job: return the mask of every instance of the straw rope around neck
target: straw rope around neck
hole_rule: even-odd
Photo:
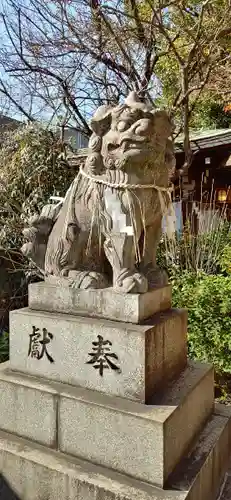
[[[87,173],[84,171],[82,165],[80,167],[78,175],[83,177],[87,179],[92,183],[94,183],[99,186],[105,186],[114,189],[122,189],[128,194],[129,190],[131,192],[135,190],[152,189],[157,191],[160,203],[161,210],[162,216],[166,218],[167,233],[171,240],[175,238],[175,230],[174,228],[175,224],[170,223],[170,219],[175,220],[175,212],[173,206],[172,197],[172,193],[174,189],[173,185],[168,187],[158,186],[155,184],[131,184],[124,182],[113,183],[98,177],[92,174]],[[133,226],[134,224],[134,220],[132,212],[130,205],[129,206],[130,214]],[[93,226],[95,219],[95,210],[93,210],[92,223]],[[134,244],[136,251],[138,247],[138,241],[134,241]],[[145,221],[142,216],[144,228],[144,234],[145,232]],[[90,245],[91,236],[89,239],[88,246]],[[100,205],[100,197],[98,197],[98,202]],[[165,194],[168,197],[165,200]],[[134,234],[134,239],[136,239],[135,236]]]
[[[154,189],[158,191],[159,192],[166,192],[170,194],[173,190],[173,186],[169,187],[165,188],[167,187],[158,186],[155,184],[131,184],[124,182],[115,183],[109,182],[105,180],[91,174],[86,173],[83,169],[84,168],[80,167],[79,172],[82,176],[98,184],[105,185],[105,186],[117,189],[126,189],[130,190],[141,189]]]

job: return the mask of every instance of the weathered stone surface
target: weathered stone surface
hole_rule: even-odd
[[[194,437],[203,425],[213,409],[213,371],[205,365],[190,364],[179,381],[173,384],[166,393],[164,398],[156,398],[155,405],[143,405],[118,398],[114,398],[83,390],[77,393],[75,389],[62,392],[60,403],[60,448],[63,452],[80,457],[130,475],[143,481],[147,481],[163,487],[169,475],[182,457]]]
[[[11,333],[10,352],[10,360],[11,368],[24,372],[83,387],[144,402],[148,400],[155,390],[163,387],[184,369],[187,361],[186,348],[186,318],[185,311],[170,310],[149,320],[143,325],[135,325],[126,323],[60,314],[48,313],[25,308],[10,313],[10,329]],[[108,359],[115,363],[119,370],[111,369],[109,365],[104,369],[101,376],[99,369],[88,363],[93,357],[89,355],[94,347],[93,342],[98,341],[98,335],[109,341],[113,344],[105,346],[111,350],[104,353],[112,353],[118,356],[118,360],[112,357]],[[50,362],[45,353],[41,360],[28,355],[29,341],[33,326],[38,327],[41,334],[43,327],[54,336],[46,346],[54,361]]]
[[[67,279],[50,276],[46,282],[36,283],[29,285],[29,307],[36,310],[65,313],[70,314],[86,315],[90,317],[96,317],[125,322],[138,323],[154,314],[171,308],[171,286],[157,288],[144,294],[123,294],[116,291],[112,288],[101,289],[97,290],[80,290],[69,287]]]
[[[94,462],[103,465],[145,481],[162,486],[188,447],[190,443],[212,411],[213,405],[213,381],[211,369],[203,365],[190,364],[178,383],[174,383],[166,393],[166,398],[160,401],[160,397],[156,400],[155,405],[146,405],[120,398],[105,395],[79,387],[75,387],[27,375],[22,375],[9,369],[9,363],[4,363],[1,372],[1,380],[12,383],[25,391],[30,390],[31,401],[39,408],[40,413],[37,419],[39,430],[32,433],[34,420],[37,414],[31,410],[30,405],[23,407],[16,399],[13,406],[7,406],[8,418],[8,425],[5,414],[3,420],[3,428],[20,435],[32,439],[55,446],[62,451]],[[49,407],[45,406],[40,396],[39,391],[53,399],[54,411],[46,416]],[[55,440],[49,442],[49,432],[47,428],[51,417],[53,422]],[[21,419],[19,424],[12,430],[12,422],[19,413]],[[183,422],[187,422],[189,408],[191,408],[190,425],[184,428]]]
[[[198,441],[188,453],[188,458],[181,463],[181,476],[179,481],[175,480],[174,485],[166,485],[164,490],[110,470],[61,453],[4,432],[0,431],[0,471],[20,500],[55,500],[60,499],[77,500],[141,500],[215,500],[215,494],[219,487],[222,477],[217,481],[217,457],[223,462],[223,453],[227,454],[229,443],[226,439],[222,445],[223,437],[227,436],[227,426],[230,427],[230,419],[213,415],[204,430],[198,437]],[[218,496],[217,500],[230,500],[230,476],[227,475],[227,480],[224,488],[222,497]]]
[[[222,488],[222,484],[224,477],[224,473],[227,472],[228,465],[230,465],[231,455],[231,407],[226,407],[222,404],[215,404],[215,414],[216,416],[225,418],[227,422],[226,430],[220,438],[220,444],[219,453],[214,454],[214,466],[213,481],[213,485],[217,484],[217,482],[220,482]]]
[[[1,403],[0,420],[0,429],[5,430],[41,443],[51,447],[55,446],[56,440],[56,400],[55,396],[56,392],[48,384],[44,384],[35,379],[29,379],[19,374],[15,374],[6,370],[6,362],[0,365],[0,399]]]
[[[25,440],[0,431],[0,471],[21,500],[97,500],[132,500],[185,500],[187,496],[185,492],[171,491],[166,491],[109,470],[69,456],[48,449],[43,446],[37,445]]]
[[[144,322],[146,329],[149,325],[151,329],[145,330],[145,387],[148,388],[148,395],[152,396],[157,391],[164,391],[166,384],[176,378],[186,366],[187,362],[187,314],[186,310],[172,310],[167,312],[163,312],[151,318]]]
[[[184,459],[180,462],[172,475],[169,479],[167,487],[182,491],[188,491],[187,500],[202,500],[206,499],[210,500],[214,500],[220,497],[220,492],[231,454],[231,411],[223,413],[223,405],[217,405],[214,412],[199,435],[195,440]],[[231,499],[228,496],[227,500]]]
[[[48,275],[72,277],[74,287],[83,289],[112,287],[126,293],[144,293],[158,285],[166,285],[168,276],[156,266],[156,253],[161,234],[162,217],[167,214],[172,206],[169,179],[175,166],[175,160],[172,137],[173,125],[166,111],[156,109],[149,103],[144,103],[135,92],[131,92],[124,103],[113,107],[101,106],[94,115],[91,121],[92,135],[89,142],[89,153],[84,166],[70,187],[62,204],[55,208],[50,206],[45,207],[40,216],[33,217],[24,233],[27,241],[22,250],[28,256]],[[112,272],[105,273],[109,261]],[[174,229],[174,215],[172,210],[171,221]]]

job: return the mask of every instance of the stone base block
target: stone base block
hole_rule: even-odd
[[[55,444],[60,451],[79,457],[162,487],[196,435],[212,412],[213,408],[213,370],[204,365],[191,363],[177,382],[170,386],[164,397],[156,397],[154,405],[146,405],[116,397],[108,396],[92,391],[19,374],[3,367],[0,371],[0,399],[4,401],[3,414],[0,413],[0,428],[51,446]],[[49,400],[53,397],[53,405]]]
[[[57,447],[57,390],[46,382],[39,381],[35,378],[22,375],[11,372],[8,368],[9,363],[2,363],[0,366],[0,399],[1,403],[0,418],[0,429],[25,437],[51,447]]]
[[[120,474],[75,458],[53,451],[25,440],[0,431],[0,472],[12,490],[17,496],[17,500],[99,500],[183,500],[187,498],[185,492],[173,491],[164,491],[155,487],[129,478]]]
[[[166,385],[180,374],[185,367],[187,362],[186,342],[187,322],[187,314],[182,310],[171,310],[159,314],[148,320],[142,325],[138,325],[113,321],[37,311],[26,308],[10,312],[10,362],[12,369],[34,375],[40,376],[74,385],[78,385],[105,393],[124,397],[142,402],[148,402],[153,392],[160,388],[163,390]]]
[[[178,465],[166,484],[166,488],[174,489],[179,491],[188,491],[187,500],[202,500],[206,499],[211,500],[219,499],[224,479],[231,457],[231,407],[227,408],[223,405],[216,405],[214,412],[201,432],[196,438],[188,453]]]
[[[45,447],[0,431],[0,473],[20,500],[55,500],[59,499],[78,500],[143,500],[216,500],[226,470],[228,453],[230,449],[230,419],[218,410],[211,418],[186,458],[181,464],[179,477],[171,484],[162,489],[118,473],[69,456],[59,452],[50,450]]]
[[[156,397],[153,405],[142,405],[117,398],[110,398],[85,391],[78,394],[74,391],[63,391],[60,403],[60,434],[59,439],[61,451],[119,471],[142,480],[163,487],[167,479],[185,452],[212,412],[214,400],[213,389],[213,371],[206,366],[191,363],[179,380],[171,386],[164,396]]]
[[[30,283],[28,292],[29,296],[29,307],[32,309],[70,314],[85,315],[89,317],[96,317],[125,322],[138,323],[158,312],[166,310],[171,308],[171,286],[160,287],[143,294],[126,294],[120,293],[112,288],[93,290],[80,290],[68,287],[68,279],[50,276],[49,281],[31,284]]]

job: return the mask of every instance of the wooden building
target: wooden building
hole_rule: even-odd
[[[192,133],[190,139],[193,156],[192,163],[188,172],[188,180],[190,188],[187,199],[207,203],[209,197],[218,206],[222,206],[225,202],[231,210],[231,129],[217,129],[213,130],[202,131],[197,133]],[[177,139],[175,146],[177,169],[182,167],[184,162],[183,139]]]

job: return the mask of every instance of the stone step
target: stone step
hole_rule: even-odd
[[[79,457],[162,487],[196,435],[212,412],[213,408],[213,370],[206,365],[191,362],[178,381],[169,387],[164,397],[155,397],[155,405],[146,405],[117,397],[108,396],[94,391],[24,375],[11,371],[5,363],[5,370],[0,366],[0,399],[5,401],[0,417],[0,429],[31,439],[51,447],[55,447],[65,453]]]
[[[223,405],[217,404],[212,415],[204,428],[195,440],[184,459],[180,462],[166,484],[166,487],[178,491],[188,491],[187,500],[216,500],[222,492],[224,480],[231,457],[231,408],[227,408]]]
[[[29,374],[46,377],[50,379],[84,387],[105,393],[128,398],[142,402],[147,402],[155,390],[161,385],[163,391],[169,381],[177,377],[185,367],[187,362],[186,340],[187,326],[187,313],[183,310],[171,310],[157,314],[140,325],[100,319],[95,319],[64,314],[43,312],[24,308],[10,313],[10,363],[12,368]],[[47,344],[43,343],[44,334]]]
[[[93,402],[92,396],[87,392],[80,398],[75,393],[63,394],[60,404],[61,423],[60,444],[60,449],[65,452],[117,470],[142,480],[150,482],[162,487],[170,474],[184,453],[194,437],[201,428],[212,411],[213,407],[213,371],[206,366],[191,363],[177,382],[173,384],[160,400],[156,397],[154,405],[142,405],[113,398],[109,399],[96,397]]]
[[[20,500],[58,500],[93,500],[97,499],[108,500],[215,500],[226,467],[228,452],[230,452],[230,418],[222,413],[218,408],[207,424],[185,460],[181,462],[180,471],[181,469],[182,480],[178,479],[175,470],[175,479],[172,475],[173,484],[162,489],[111,470],[48,448],[0,430],[0,472]]]
[[[143,482],[138,481],[127,476],[53,450],[27,440],[2,431],[0,431],[0,472],[20,500],[108,500],[184,500],[188,497],[184,492],[170,491],[165,491]]]
[[[57,430],[56,426],[57,414],[57,390],[48,383],[40,378],[39,382],[35,377],[29,377],[22,374],[12,372],[9,368],[9,363],[0,363],[0,399],[1,403],[0,420],[0,429],[14,433],[19,436],[23,436],[27,438],[50,447],[57,447]]]

